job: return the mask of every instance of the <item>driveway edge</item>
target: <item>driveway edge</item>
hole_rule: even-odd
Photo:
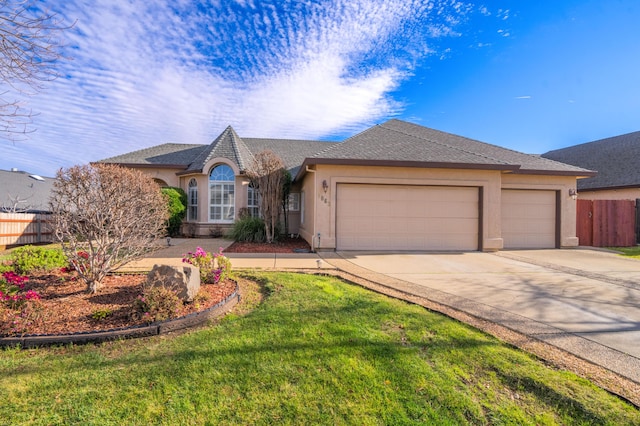
[[[324,260],[336,267],[338,270],[306,271],[317,274],[337,276],[349,282],[388,296],[422,306],[432,311],[437,312],[472,326],[524,351],[530,353],[556,367],[570,371],[593,382],[600,387],[626,400],[640,408],[640,383],[610,369],[590,361],[542,339],[543,335],[529,335],[465,311],[454,306],[443,303],[399,289],[391,285],[381,283],[390,279],[406,284],[410,284],[398,279],[388,277],[357,266],[333,253],[327,253],[322,256]]]

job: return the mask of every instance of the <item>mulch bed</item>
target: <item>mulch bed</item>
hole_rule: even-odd
[[[84,283],[71,274],[59,272],[30,276],[24,290],[33,289],[40,294],[44,309],[45,320],[41,324],[28,326],[27,334],[66,334],[78,332],[99,331],[146,324],[145,320],[137,318],[134,314],[134,301],[142,292],[146,276],[140,274],[118,275],[109,275],[103,281],[104,285],[97,294],[88,294]],[[178,317],[208,309],[224,299],[235,291],[235,282],[229,280],[219,284],[202,284],[200,288],[201,297],[197,303],[185,303],[178,312]],[[104,319],[94,319],[93,315],[99,311],[110,311]]]
[[[235,242],[223,251],[226,253],[283,253],[310,252],[310,246],[305,240],[299,237],[295,238],[291,238],[287,237],[271,244],[263,243],[239,242]]]

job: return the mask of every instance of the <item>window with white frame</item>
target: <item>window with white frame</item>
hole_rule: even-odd
[[[198,193],[197,182],[195,178],[191,178],[189,182],[188,187],[188,192],[187,221],[197,221],[198,217]]]
[[[290,193],[288,196],[288,205],[287,207],[288,211],[292,211],[296,212],[300,210],[300,193]]]
[[[252,185],[248,185],[248,193],[247,208],[248,212],[251,217],[259,217],[259,202],[260,198],[259,193]]]
[[[221,164],[213,168],[209,177],[209,190],[210,194],[209,213],[209,221],[220,223],[232,223],[234,219],[235,197],[235,176],[231,167],[227,165]]]

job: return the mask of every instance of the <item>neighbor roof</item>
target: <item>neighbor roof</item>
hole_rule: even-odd
[[[578,181],[578,190],[589,190],[631,187],[640,187],[640,131],[607,138],[548,152],[542,155],[543,157],[598,171],[597,176]]]
[[[43,177],[22,171],[12,171],[0,170],[0,207],[0,211],[19,212],[34,212],[49,211],[49,200],[54,180],[53,178]]]
[[[422,167],[441,167],[476,168],[506,170],[515,173],[529,173],[581,176],[590,176],[595,174],[589,170],[561,163],[534,155],[526,154],[456,135],[428,128],[396,119],[392,119],[382,124],[370,128],[361,133],[318,153],[304,162],[308,164],[336,163],[392,165],[400,165]]]

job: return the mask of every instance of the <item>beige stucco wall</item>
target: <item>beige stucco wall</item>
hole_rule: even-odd
[[[305,176],[300,187],[300,197],[301,206],[299,228],[300,236],[306,240],[310,245],[314,246],[315,242],[313,237],[315,234],[315,207],[316,203],[315,197],[316,195],[315,190],[316,174],[314,170],[310,170]]]
[[[482,188],[482,229],[481,242],[484,251],[498,250],[503,248],[503,241],[501,235],[501,192],[502,188],[517,189],[533,189],[558,191],[560,195],[560,247],[573,247],[579,245],[575,233],[576,202],[569,195],[569,188],[576,188],[576,177],[514,174],[488,170],[436,169],[326,165],[317,165],[314,172],[308,172],[304,177],[302,188],[305,194],[305,218],[300,227],[300,235],[320,250],[334,250],[336,246],[336,188],[339,183],[353,183],[454,186],[473,186]],[[322,183],[326,179],[328,186],[326,193],[322,188]]]
[[[592,200],[633,200],[640,199],[640,188],[626,188],[624,189],[612,189],[608,190],[588,191],[580,191],[578,195],[579,199]]]
[[[500,215],[500,171],[407,168],[325,165],[317,165],[315,173],[306,173],[303,185],[306,205],[305,223],[301,225],[301,234],[310,244],[312,236],[316,236],[316,248],[323,250],[333,250],[336,246],[336,188],[339,183],[362,183],[408,185],[468,186],[481,187],[483,194],[482,229],[482,245],[485,250],[496,250],[502,248],[499,223]],[[322,187],[323,180],[327,181],[328,189],[325,193]],[[306,218],[312,209],[314,213],[312,217]],[[320,234],[320,245],[317,244],[317,234]],[[317,182],[315,192],[312,182]]]
[[[180,178],[175,174],[180,171],[180,169],[160,168],[148,168],[146,167],[142,168],[136,168],[154,179],[158,179],[166,182],[168,186],[175,187],[180,187]]]

